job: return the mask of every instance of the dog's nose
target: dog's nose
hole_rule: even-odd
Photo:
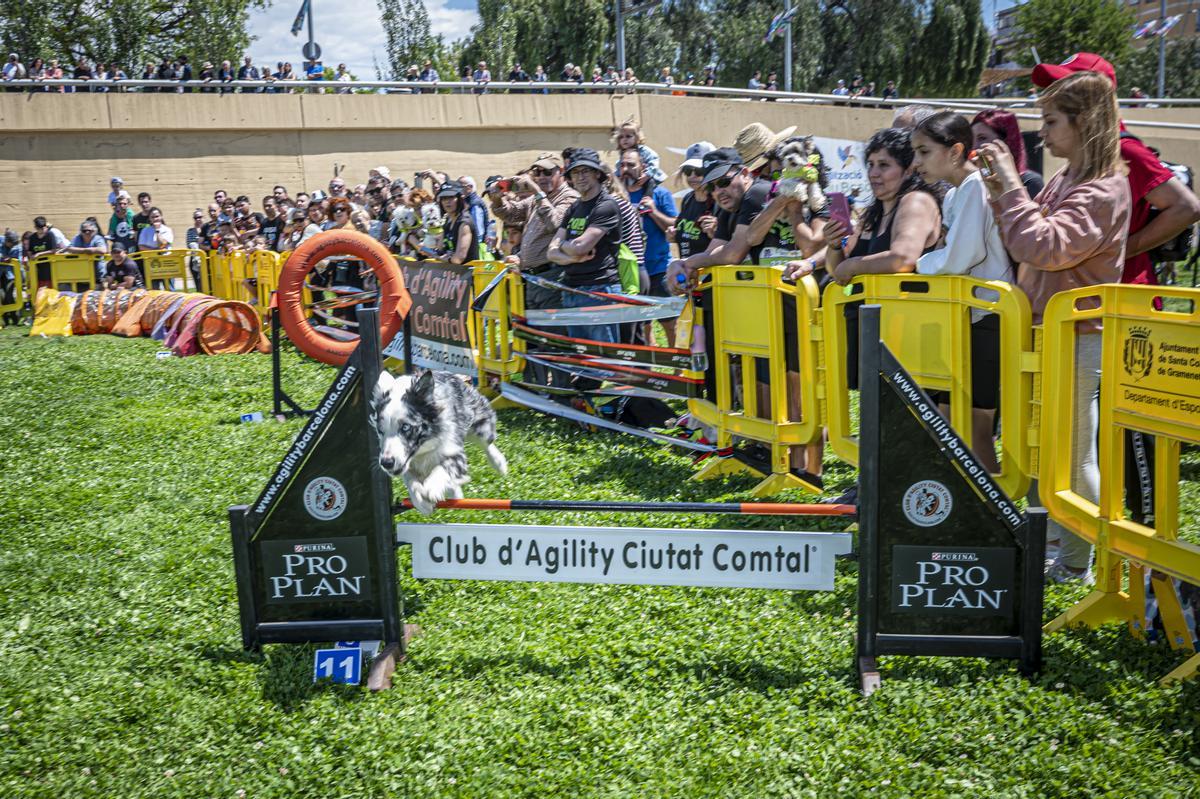
[[[390,472],[395,468],[396,462],[394,457],[386,455],[381,455],[379,459],[380,464],[383,469]]]

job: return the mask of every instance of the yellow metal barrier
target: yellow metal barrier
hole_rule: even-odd
[[[258,297],[257,289],[245,281],[256,278],[255,268],[245,253],[237,252],[226,255],[214,251],[209,254],[206,269],[202,270],[205,277],[203,288],[207,294],[223,299],[250,302],[256,302]]]
[[[810,443],[822,434],[819,373],[822,332],[819,320],[817,284],[809,276],[794,284],[783,281],[780,267],[739,265],[709,268],[710,282],[701,285],[707,292],[702,323],[713,344],[714,362],[708,366],[714,372],[716,400],[689,399],[689,411],[701,422],[717,429],[717,447],[730,447],[735,436],[760,442],[770,449],[770,474],[751,491],[754,496],[768,496],[787,488],[808,488],[789,471],[789,448]],[[793,315],[797,356],[799,415],[790,410],[785,341],[785,314]],[[692,479],[705,479],[723,474],[758,471],[734,458],[714,458]],[[767,380],[760,393],[759,364],[765,365]],[[762,397],[768,398],[765,407],[759,407]]]
[[[1149,569],[1170,646],[1195,652],[1172,577],[1200,585],[1200,546],[1178,540],[1180,442],[1200,444],[1200,290],[1175,288],[1105,285],[1062,293],[1050,299],[1044,315],[1044,386],[1039,483],[1042,502],[1055,520],[1096,545],[1096,588],[1090,595],[1046,626],[1048,632],[1076,623],[1092,625],[1125,618],[1136,636],[1143,634],[1145,569]],[[1071,488],[1071,432],[1073,428],[1076,322],[1088,319],[1103,319],[1099,425],[1100,505],[1089,502]],[[1125,518],[1123,487],[1125,429],[1155,434],[1155,528]],[[1200,655],[1196,655],[1168,675],[1164,681],[1195,676],[1200,668]],[[1122,590],[1123,564],[1129,562],[1128,589]],[[1157,297],[1164,298],[1165,310],[1154,308]]]
[[[4,304],[0,295],[0,314],[19,313],[23,310],[27,299],[22,264],[15,260],[0,261],[0,267],[10,268],[13,274],[13,302]]]
[[[141,270],[146,289],[158,288],[175,291],[188,291],[189,279],[192,283],[191,291],[199,291],[200,287],[196,285],[189,267],[193,258],[202,259],[206,256],[203,250],[182,248],[165,250],[141,250],[131,255]]]
[[[524,342],[513,338],[511,330],[511,316],[524,316],[524,285],[519,275],[510,272],[493,291],[481,312],[471,312],[471,334],[478,372],[478,384],[481,389],[492,394],[490,381],[494,378],[506,382],[521,374],[524,368]],[[479,295],[504,268],[504,263],[496,261],[471,261],[474,295]],[[510,403],[497,397],[492,405],[508,407]]]
[[[278,288],[279,277],[285,258],[278,253],[271,251],[257,251],[249,256],[248,267],[255,275],[257,279],[256,291],[257,309],[260,315],[265,317],[269,312],[271,294]]]
[[[826,410],[830,446],[843,461],[858,464],[858,444],[852,428],[847,362],[850,339],[846,309],[863,302],[881,305],[881,331],[884,342],[924,389],[949,392],[951,409],[950,423],[969,444],[972,436],[971,397],[970,309],[976,309],[999,316],[1000,342],[1000,444],[998,484],[1011,496],[1020,497],[1029,489],[1037,433],[1031,429],[1033,377],[1040,367],[1032,346],[1031,314],[1027,298],[1019,289],[1007,283],[954,276],[870,275],[854,278],[850,294],[833,282],[824,291],[825,374]]]
[[[56,254],[40,254],[29,261],[31,286],[48,286],[55,289],[76,292],[86,291],[96,287],[96,263],[103,257],[95,255],[62,253]]]

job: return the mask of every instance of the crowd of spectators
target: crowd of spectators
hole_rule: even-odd
[[[785,190],[781,152],[797,139],[792,128],[777,134],[758,122],[745,127],[730,147],[694,142],[674,176],[667,176],[635,120],[613,129],[614,164],[589,147],[542,153],[515,175],[493,175],[479,184],[470,176],[427,170],[414,174],[411,184],[380,165],[353,187],[338,175],[322,188],[293,195],[281,184],[258,202],[219,189],[180,238],[144,191],[133,197],[115,176],[107,199],[112,208],[106,234],[95,216],[84,220],[72,240],[40,216],[24,237],[6,230],[3,257],[25,259],[44,252],[111,253],[102,277],[111,283],[138,284],[125,252],[183,246],[224,252],[291,249],[324,229],[348,228],[372,235],[398,254],[457,263],[494,257],[521,272],[551,280],[528,282],[527,308],[564,308],[603,304],[611,293],[678,294],[693,288],[702,267],[746,262],[779,266],[786,281],[811,275],[820,285],[846,284],[858,275],[895,273],[954,274],[1013,283],[1026,293],[1037,324],[1050,298],[1059,291],[1108,282],[1156,283],[1150,252],[1200,221],[1200,201],[1138,138],[1121,132],[1113,67],[1097,55],[1080,54],[1062,65],[1041,64],[1034,72],[1045,148],[1067,165],[1048,180],[1029,170],[1015,115],[995,108],[968,117],[915,104],[897,109],[891,126],[873,133],[863,151],[873,198],[846,218]],[[999,389],[999,333],[995,316],[973,311],[971,335],[973,438],[981,463],[996,468],[992,439]],[[1081,443],[1073,468],[1077,491],[1096,502],[1095,401],[1101,354],[1097,326],[1085,321],[1078,353],[1073,440]],[[1052,523],[1050,575],[1056,579],[1085,578],[1091,552],[1087,543]],[[654,341],[648,326],[593,324],[568,327],[568,336],[598,341]],[[791,468],[813,485],[821,485],[821,451],[797,447],[791,454]],[[792,352],[788,362],[789,403],[796,401],[799,368]],[[856,319],[849,318],[849,336],[856,337]]]

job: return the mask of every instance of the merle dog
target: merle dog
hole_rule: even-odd
[[[381,373],[371,400],[371,423],[379,435],[380,447],[379,465],[389,474],[403,478],[414,507],[424,514],[431,514],[440,500],[463,497],[461,489],[469,480],[465,443],[469,439],[483,447],[490,465],[501,475],[507,474],[507,459],[496,446],[496,414],[487,401],[473,386],[454,376],[427,370],[417,376],[393,376],[385,371]]]

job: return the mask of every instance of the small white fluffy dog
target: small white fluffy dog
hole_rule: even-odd
[[[789,140],[778,149],[778,156],[782,166],[782,171],[779,187],[779,193],[788,196],[795,197],[808,206],[813,213],[819,212],[828,203],[819,184],[819,173],[821,166],[821,157],[811,136]]]
[[[462,498],[462,487],[470,480],[464,442],[470,440],[482,447],[492,468],[503,476],[507,473],[507,459],[496,446],[496,414],[486,399],[470,384],[453,375],[427,370],[418,376],[404,375],[395,377],[385,371],[380,374],[371,401],[371,423],[379,435],[380,448],[379,465],[389,475],[402,477],[413,506],[424,515],[432,514],[440,500]]]
[[[395,244],[400,248],[401,254],[406,255],[411,254],[412,248],[409,242],[410,234],[420,229],[420,221],[415,210],[409,206],[403,205],[395,208],[392,214],[392,221],[396,231],[397,237]]]
[[[420,220],[423,233],[423,239],[420,248],[421,254],[432,255],[439,253],[442,247],[444,227],[444,215],[437,203],[429,203],[422,206],[420,210]]]

